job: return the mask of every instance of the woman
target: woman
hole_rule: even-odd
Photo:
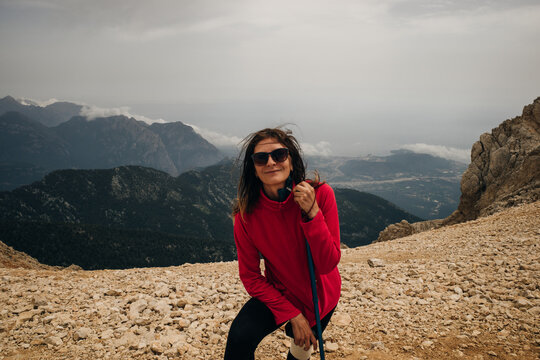
[[[309,242],[314,262],[322,328],[326,327],[340,297],[341,279],[337,268],[340,258],[339,221],[334,194],[329,185],[316,181],[305,181],[305,167],[301,157],[299,144],[290,131],[277,128],[258,131],[244,139],[242,151],[244,156],[238,190],[238,201],[234,209],[234,235],[237,248],[240,278],[251,298],[243,307],[231,325],[225,352],[225,360],[254,359],[254,353],[261,340],[287,322],[286,333],[294,339],[287,359],[307,360],[317,345],[317,340],[312,329],[316,326],[305,240]],[[260,264],[261,256],[264,260],[265,274],[261,275]]]

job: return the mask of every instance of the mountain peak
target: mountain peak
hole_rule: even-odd
[[[10,103],[14,104],[18,104],[21,105],[15,98],[9,95],[8,95],[1,99],[0,98],[0,102]]]

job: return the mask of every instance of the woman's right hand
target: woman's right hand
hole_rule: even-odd
[[[309,323],[302,313],[301,313],[290,320],[294,336],[294,343],[298,346],[303,346],[306,351],[308,350],[311,345],[313,345],[315,350],[317,347],[317,340],[314,335]]]

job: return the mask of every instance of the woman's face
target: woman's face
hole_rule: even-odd
[[[276,188],[280,188],[284,187],[285,182],[293,168],[292,167],[291,157],[290,154],[284,162],[277,162],[270,156],[268,156],[268,162],[264,165],[259,165],[255,164],[256,175],[266,187]],[[269,153],[277,149],[286,147],[274,138],[268,138],[262,140],[257,143],[254,149],[254,153],[262,152]]]

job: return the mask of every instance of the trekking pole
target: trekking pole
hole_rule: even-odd
[[[310,276],[313,299],[314,308],[316,321],[316,325],[319,344],[320,356],[320,360],[325,360],[323,340],[322,337],[322,330],[319,311],[318,300],[315,275],[313,259],[308,241],[306,240],[306,246]]]

